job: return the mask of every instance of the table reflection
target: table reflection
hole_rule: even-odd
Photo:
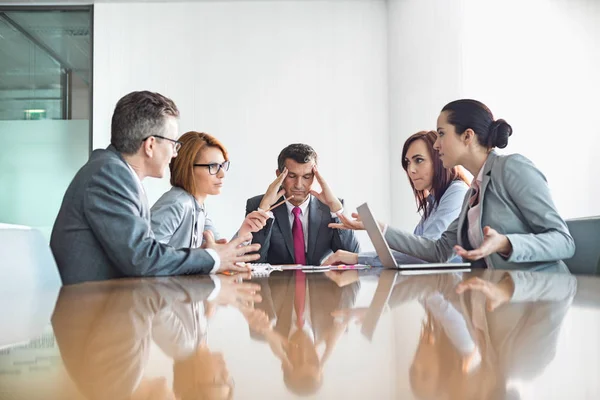
[[[211,351],[207,344],[210,320],[217,307],[227,305],[235,307],[245,316],[249,316],[254,303],[262,299],[256,293],[261,287],[252,283],[237,283],[237,277],[219,278],[218,289],[211,278],[178,278],[131,280],[102,284],[89,284],[62,287],[52,321],[52,325],[65,367],[80,391],[88,398],[132,399],[150,399],[233,398],[233,380],[229,373],[222,354]],[[154,342],[173,362],[173,386],[168,388],[165,378],[148,379],[144,377],[144,368],[148,360],[150,340]]]
[[[542,373],[544,369],[554,358],[561,325],[577,291],[577,280],[572,276],[562,274],[489,271],[477,274],[451,274],[405,277],[387,272],[381,275],[378,287],[391,287],[388,304],[392,309],[405,303],[416,301],[423,307],[424,315],[419,340],[409,371],[409,381],[413,394],[420,399],[493,399],[520,398],[518,392],[507,388],[508,379],[530,380]],[[367,313],[378,312],[372,308],[378,303],[375,299]],[[376,296],[387,296],[386,292],[376,291]]]
[[[489,271],[418,276],[406,276],[393,270],[351,271],[306,274],[298,271],[275,272],[268,278],[247,280],[240,276],[182,277],[122,280],[62,287],[51,322],[61,361],[47,373],[45,393],[23,385],[29,375],[40,383],[41,376],[22,368],[19,379],[0,374],[0,383],[13,382],[12,390],[32,398],[61,398],[114,399],[183,399],[278,398],[309,396],[328,398],[485,399],[532,398],[517,382],[536,382],[537,377],[557,376],[555,358],[559,342],[568,365],[558,367],[558,371],[573,370],[596,358],[584,343],[566,342],[562,329],[579,286],[576,278],[565,274]],[[586,277],[589,288],[582,298],[597,318],[598,299],[592,295],[599,286]],[[20,361],[18,347],[6,350],[0,360],[0,373],[6,362]],[[71,382],[53,380],[48,382],[64,370]],[[545,373],[551,363],[556,369]],[[26,350],[34,357],[35,349]]]

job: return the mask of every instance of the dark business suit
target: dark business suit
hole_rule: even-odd
[[[52,231],[50,245],[58,266],[63,284],[79,283],[83,281],[102,280],[125,277],[158,276],[199,273],[210,273],[215,261],[204,249],[177,249],[158,242],[155,238],[150,225],[150,213],[143,187],[121,155],[111,145],[106,150],[100,149],[93,152],[89,160],[77,173],[67,190]]]
[[[329,254],[338,250],[345,250],[357,253],[361,250],[353,230],[341,230],[328,228],[328,224],[333,222],[338,223],[340,218],[332,218],[330,208],[311,195],[308,211],[309,222],[308,227],[308,243],[306,257],[306,265],[320,265],[322,260]],[[263,229],[253,234],[252,242],[261,244],[260,253],[261,257],[259,262],[266,262],[274,265],[289,264],[295,264],[293,236],[287,208],[285,204],[273,209],[274,219],[269,219]],[[246,215],[258,209],[264,195],[259,195],[247,200],[246,209]]]

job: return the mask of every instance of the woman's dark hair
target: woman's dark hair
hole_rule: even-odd
[[[426,145],[429,152],[429,156],[433,163],[434,172],[432,186],[432,193],[434,196],[434,208],[438,205],[441,198],[452,182],[458,180],[462,180],[468,185],[471,185],[462,168],[458,166],[451,168],[444,168],[443,164],[439,157],[438,153],[433,146],[437,137],[436,131],[421,131],[412,135],[405,141],[402,152],[402,167],[406,172],[418,206],[418,212],[422,213],[424,219],[428,218],[431,212],[424,191],[415,189],[414,185],[408,173],[408,162],[406,155],[411,144],[418,140],[422,140]]]
[[[489,149],[496,147],[501,148],[507,147],[508,139],[512,134],[512,127],[503,119],[494,120],[493,115],[489,108],[479,101],[468,99],[461,99],[449,103],[443,107],[442,112],[448,112],[448,122],[455,127],[457,133],[461,135],[469,128],[474,131],[480,144]]]

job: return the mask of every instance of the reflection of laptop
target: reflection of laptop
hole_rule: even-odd
[[[363,320],[361,332],[371,341],[376,327],[389,298],[399,272],[391,270],[383,270],[378,281],[378,285],[370,305]]]
[[[412,264],[406,264],[398,265],[379,227],[377,222],[366,202],[357,208],[358,213],[373,244],[380,260],[383,266],[387,268],[391,268],[403,270],[429,270],[433,271],[448,270],[459,270],[468,271],[471,263],[434,263]]]

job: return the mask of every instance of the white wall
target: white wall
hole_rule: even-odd
[[[404,142],[411,135],[422,130],[436,129],[436,118],[443,104],[461,96],[462,80],[462,45],[460,40],[463,29],[463,0],[389,0],[388,4],[389,82],[389,107],[390,149],[392,224],[397,227],[412,231],[420,218],[416,211],[416,203],[407,177],[401,165],[401,155]]]
[[[379,218],[410,230],[418,220],[414,200],[399,158],[404,140],[417,130],[432,129],[441,106],[452,100],[465,97],[477,98],[514,126],[515,132],[505,153],[520,152],[533,160],[547,176],[559,210],[566,218],[600,214],[600,185],[594,184],[600,168],[592,158],[599,139],[594,116],[598,106],[600,54],[600,11],[597,1],[534,0],[530,2],[457,0],[360,0],[356,1],[259,1],[231,2],[95,4],[94,148],[108,145],[110,118],[115,102],[128,91],[144,89],[157,90],[173,98],[181,109],[181,133],[192,129],[208,131],[224,141],[231,153],[233,163],[222,195],[207,202],[224,235],[233,232],[241,221],[245,198],[262,192],[273,176],[276,156],[283,146],[299,140],[313,145],[321,155],[321,168],[339,196],[346,198],[349,209],[366,200],[373,204]],[[168,181],[146,180],[151,203],[168,187]],[[366,172],[365,161],[374,166],[375,173]],[[573,186],[583,193],[574,197]]]
[[[469,0],[465,12],[464,58],[463,87],[465,96],[480,99],[488,105],[498,118],[504,118],[513,126],[514,132],[504,153],[522,153],[533,161],[546,175],[557,207],[565,218],[595,215],[600,215],[599,188],[600,165],[597,161],[597,150],[600,145],[600,125],[597,120],[600,101],[598,94],[600,87],[600,2],[588,0],[546,0],[487,2]]]
[[[388,146],[386,4],[382,1],[323,1],[159,3],[95,4],[94,61],[94,149],[109,144],[111,114],[118,99],[129,91],[146,89],[160,92],[174,99],[181,111],[180,131],[199,130],[213,134],[223,141],[230,152],[232,164],[223,193],[218,198],[208,200],[211,213],[225,236],[234,233],[243,219],[246,199],[263,192],[275,176],[276,158],[282,148],[295,141],[312,144],[320,155],[320,169],[338,196],[346,199],[347,207],[353,209],[363,201],[370,201],[380,219],[389,219],[390,205]],[[148,179],[145,183],[151,204],[169,187],[168,181]]]
[[[528,157],[545,173],[559,211],[566,218],[600,214],[600,187],[597,183],[600,167],[594,158],[600,143],[600,129],[596,119],[600,103],[597,93],[600,89],[600,3],[588,0],[483,1],[479,0],[389,0],[389,43],[390,118],[392,185],[392,212],[394,224],[410,230],[417,218],[406,205],[412,200],[398,156],[405,138],[419,129],[434,128],[438,112],[447,102],[460,98],[475,98],[487,104],[498,118],[504,118],[514,127],[514,133],[503,153],[521,153]]]

